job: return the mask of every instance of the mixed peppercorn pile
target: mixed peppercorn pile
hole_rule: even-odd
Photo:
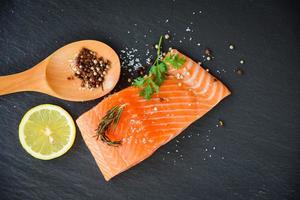
[[[105,60],[101,57],[97,57],[97,53],[86,48],[83,48],[79,53],[75,60],[75,65],[71,67],[75,72],[74,76],[82,80],[81,87],[89,88],[89,89],[102,87],[101,88],[103,89],[103,83],[105,79],[105,76],[110,68],[110,62],[109,60]]]

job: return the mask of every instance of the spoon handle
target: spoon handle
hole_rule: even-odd
[[[47,85],[45,83],[45,75],[41,67],[36,66],[30,69],[20,73],[9,75],[4,76],[0,76],[0,95],[3,95],[17,92],[26,91],[40,91],[45,87],[46,89]]]

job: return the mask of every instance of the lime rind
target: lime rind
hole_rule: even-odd
[[[22,146],[29,154],[36,158],[43,160],[48,160],[56,158],[61,156],[67,152],[72,146],[75,140],[76,132],[75,124],[72,118],[69,113],[62,108],[58,106],[50,104],[43,104],[30,109],[30,110],[25,114],[20,123],[19,128],[19,139]],[[69,137],[67,143],[55,139],[61,138],[61,135],[55,133],[52,135],[56,141],[58,141],[63,144],[58,144],[64,147],[60,148],[56,145],[51,148],[55,149],[51,149],[52,153],[49,152],[49,148],[44,150],[42,144],[50,141],[40,136],[37,141],[36,139],[37,146],[32,147],[36,144],[34,144],[28,145],[26,141],[24,130],[27,124],[34,120],[34,113],[41,111],[42,110],[48,110],[50,115],[43,116],[41,128],[47,126],[47,122],[49,118],[52,123],[58,122],[59,126],[53,124],[48,126],[56,126],[57,129],[63,128],[69,132]],[[60,114],[53,117],[49,112],[56,111]],[[35,123],[35,126],[39,126],[39,125]],[[65,121],[61,123],[61,121]]]

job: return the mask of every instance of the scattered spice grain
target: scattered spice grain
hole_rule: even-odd
[[[234,72],[239,75],[240,75],[240,76],[244,74],[244,71],[240,68],[236,69],[235,68]]]
[[[224,126],[224,122],[221,120],[219,120],[219,126],[222,126],[220,127]]]

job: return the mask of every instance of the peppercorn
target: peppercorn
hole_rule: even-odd
[[[224,126],[224,122],[221,120],[219,120],[219,126]]]
[[[204,50],[205,55],[210,56],[211,54],[211,50],[207,48],[206,50],[205,48],[205,52]]]
[[[245,72],[241,69],[239,68],[233,71],[239,75],[243,75],[244,73]]]
[[[104,76],[107,72],[110,67],[110,62],[109,60],[103,61],[105,60],[101,57],[97,58],[97,56],[96,52],[83,48],[79,53],[79,54],[76,59],[75,66],[71,66],[74,71],[75,78],[76,77],[82,80],[81,87],[86,87],[91,89],[93,88],[97,88],[101,86],[103,90],[103,86]]]

